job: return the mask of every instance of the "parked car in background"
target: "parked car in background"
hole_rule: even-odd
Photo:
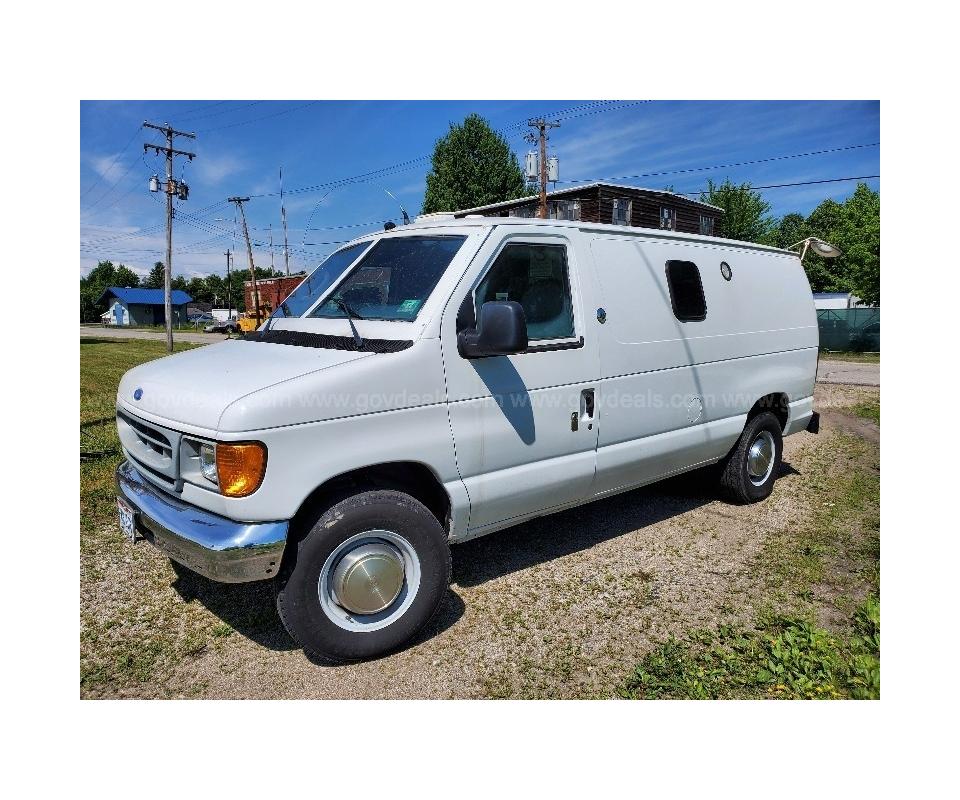
[[[120,380],[116,423],[126,459],[117,471],[119,517],[126,534],[146,537],[176,563],[218,582],[276,581],[278,614],[292,637],[308,650],[340,661],[375,657],[403,645],[433,617],[449,589],[452,544],[715,463],[719,486],[734,503],[755,503],[770,495],[779,473],[785,435],[819,428],[813,402],[818,346],[817,322],[810,288],[797,253],[715,237],[612,225],[522,218],[455,218],[436,215],[426,221],[359,238],[332,254],[255,332],[135,367]]]
[[[217,333],[236,334],[240,329],[235,317],[227,320],[215,320],[204,328],[204,331],[210,333]]]

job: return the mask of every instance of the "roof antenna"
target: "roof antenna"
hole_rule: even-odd
[[[410,225],[410,220],[409,215],[396,196],[391,192],[385,188],[381,187],[382,190],[395,201],[396,201],[400,208],[404,222],[402,223],[405,225]]]

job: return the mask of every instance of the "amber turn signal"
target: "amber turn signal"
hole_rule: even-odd
[[[216,461],[220,490],[223,495],[230,497],[244,497],[253,493],[259,486],[264,476],[267,458],[266,446],[259,442],[230,443],[218,442],[216,446]]]

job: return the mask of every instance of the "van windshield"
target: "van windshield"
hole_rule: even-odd
[[[310,313],[311,317],[342,318],[349,314],[355,318],[412,321],[465,241],[465,236],[405,236],[381,239],[362,258],[325,301]]]
[[[315,304],[319,298],[355,260],[361,256],[370,243],[363,242],[338,250],[325,259],[295,290],[273,313],[273,318],[299,317]]]

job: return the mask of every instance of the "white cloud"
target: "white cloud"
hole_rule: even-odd
[[[229,154],[218,156],[207,155],[205,154],[197,157],[187,169],[193,171],[196,176],[195,181],[210,185],[216,185],[222,183],[225,179],[239,174],[246,168],[243,160]]]

